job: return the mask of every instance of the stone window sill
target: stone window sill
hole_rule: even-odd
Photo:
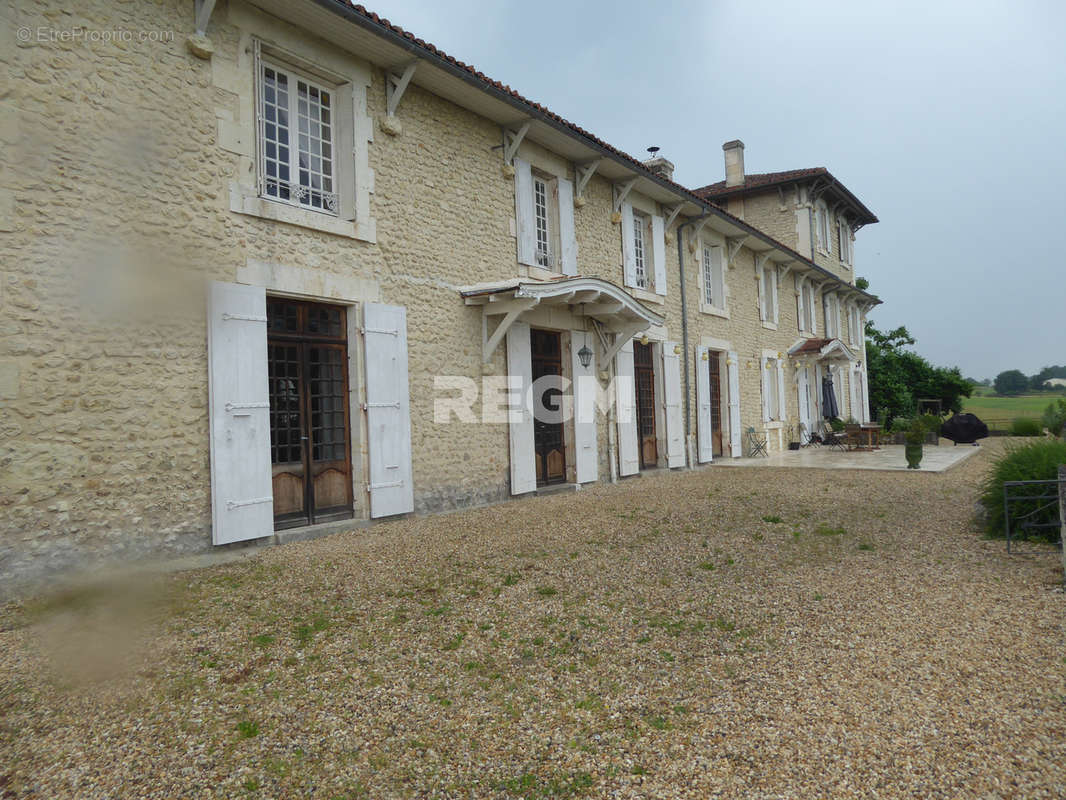
[[[303,227],[331,234],[368,242],[376,242],[376,227],[373,220],[363,222],[342,219],[326,214],[295,207],[284,203],[274,202],[248,193],[241,187],[230,187],[230,208],[233,212]]]
[[[661,305],[665,304],[665,296],[649,291],[635,287],[626,287],[630,294],[637,299],[647,303],[652,303]]]
[[[726,319],[730,319],[730,312],[726,309],[703,304],[701,304],[699,309],[701,313]]]

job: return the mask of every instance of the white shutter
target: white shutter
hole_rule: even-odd
[[[572,276],[578,274],[577,260],[578,254],[574,217],[573,186],[571,181],[559,178],[558,183],[558,203],[561,250],[561,269],[563,274]]]
[[[536,490],[536,471],[534,447],[534,426],[532,410],[527,400],[527,391],[532,383],[530,329],[527,323],[514,322],[507,333],[507,359],[508,373],[516,385],[511,388],[511,410],[517,418],[509,422],[511,485],[511,494],[522,494]]]
[[[787,419],[786,392],[783,362],[780,358],[776,363],[778,398],[778,419],[783,420]]]
[[[273,535],[273,509],[270,441],[265,289],[213,281],[208,288],[208,337],[212,530],[212,543],[218,545]]]
[[[666,432],[667,454],[667,464],[669,468],[685,467],[685,447],[681,405],[682,399],[680,357],[675,351],[678,346],[676,342],[664,342],[662,348],[664,403],[664,413]]]
[[[797,392],[799,421],[803,427],[801,443],[808,444],[812,431],[812,420],[810,400],[810,378],[809,367],[800,367],[797,372]]]
[[[773,307],[772,320],[774,324],[779,324],[779,314],[780,310],[778,289],[779,283],[779,274],[775,266],[771,271],[771,292]]]
[[[802,331],[806,330],[804,313],[803,292],[803,284],[801,276],[797,274],[794,279],[796,293],[797,315],[797,322],[798,330]]]
[[[622,221],[621,219],[624,271],[624,284],[629,287],[637,287],[636,273],[634,227],[633,209],[630,203],[623,203],[621,210]]]
[[[598,476],[597,427],[595,417],[596,383],[596,363],[594,355],[587,368],[581,365],[578,353],[587,334],[581,331],[571,331],[571,354],[572,362],[575,459],[576,479],[579,484],[597,480]]]
[[[740,457],[742,453],[739,376],[738,353],[731,351],[727,355],[727,370],[729,399],[730,437],[731,457]]]
[[[709,367],[708,362],[703,361],[703,356],[708,353],[707,348],[697,346],[695,354],[695,361],[698,417],[697,422],[697,456],[699,463],[710,462],[713,458],[711,398]]]
[[[761,390],[762,402],[762,415],[763,421],[770,421],[771,419],[769,370],[768,371],[767,361],[764,357],[760,357]]]
[[[766,272],[765,267],[757,273],[759,302],[759,306],[760,320],[764,322],[768,320],[768,299],[766,288]]]
[[[868,375],[865,363],[861,369],[860,379],[862,392],[861,396],[860,409],[862,416],[861,421],[868,422],[871,420],[871,413],[869,405]]]
[[[616,405],[618,416],[618,433],[619,475],[624,476],[639,473],[639,445],[636,412],[633,344],[631,340],[626,342],[615,356],[616,370]]]
[[[530,163],[516,157],[513,161],[515,190],[516,223],[518,263],[536,267],[536,243],[532,175]]]
[[[724,250],[722,247],[716,246],[711,248],[712,263],[714,303],[715,307],[722,309],[726,309],[725,288],[725,277]]]
[[[369,472],[370,516],[375,518],[413,511],[413,489],[406,311],[405,307],[366,302],[364,306],[364,327],[367,433]]]
[[[652,234],[652,255],[655,280],[654,290],[657,295],[667,295],[666,258],[664,218],[660,216],[652,216],[651,220]]]
[[[852,368],[848,373],[850,412],[850,416],[860,422],[863,421],[860,409],[859,394],[859,374],[857,370]]]

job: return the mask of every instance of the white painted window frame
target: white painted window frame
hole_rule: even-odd
[[[368,242],[376,242],[376,222],[371,214],[370,201],[375,177],[369,165],[369,144],[373,139],[373,123],[367,111],[367,92],[372,82],[369,66],[354,56],[329,47],[314,48],[304,35],[255,9],[241,5],[230,8],[230,22],[239,32],[232,63],[216,59],[211,80],[215,89],[240,97],[240,115],[216,114],[219,149],[239,157],[229,184],[229,211]],[[259,195],[259,60],[264,56],[274,63],[311,78],[316,84],[334,86],[334,115],[335,187],[340,201],[336,216]]]
[[[633,274],[634,288],[650,292],[653,288],[654,266],[652,256],[650,224],[650,217],[643,212],[634,208],[632,214],[633,225],[632,232],[634,270]]]
[[[700,298],[700,312],[729,319],[728,302],[728,291],[726,279],[726,250],[722,244],[711,239],[701,238],[699,244],[700,261],[698,275]],[[707,297],[710,290],[711,299]]]
[[[259,196],[267,201],[287,204],[316,213],[339,217],[341,200],[338,182],[338,153],[337,143],[338,102],[340,98],[337,85],[316,79],[278,59],[261,57],[257,61],[257,175]],[[305,135],[300,129],[301,117],[299,88],[301,84],[309,89],[328,96],[330,118],[327,124],[318,119],[322,130],[328,131],[330,153],[328,174],[323,170],[312,171],[309,163],[306,169],[309,175],[313,172],[329,179],[331,190],[315,189],[302,183],[298,177],[302,169],[300,157],[303,152],[299,145],[300,136],[306,135],[310,142],[312,135],[310,129]],[[266,70],[285,77],[287,101],[285,110],[288,116],[286,124],[289,178],[287,182],[290,198],[269,195],[268,186],[272,179],[266,175],[268,142],[265,129],[272,124],[267,119]],[[320,195],[321,207],[317,207],[309,200],[316,192]],[[308,149],[306,155],[309,161],[315,155]],[[274,118],[275,131],[280,127],[279,120]],[[281,180],[273,179],[280,190]],[[280,158],[269,159],[281,165]],[[307,99],[309,109],[312,101],[309,95]],[[327,144],[324,139],[320,139],[321,144]],[[275,135],[275,147],[279,146]],[[308,202],[302,201],[306,194]],[[322,158],[321,149],[317,157]],[[275,107],[282,108],[275,102]]]

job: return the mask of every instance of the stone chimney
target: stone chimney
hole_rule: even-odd
[[[742,186],[745,181],[744,152],[744,143],[739,140],[733,140],[723,144],[725,165],[726,187]]]
[[[664,157],[657,156],[643,162],[644,166],[657,175],[671,181],[675,165]]]

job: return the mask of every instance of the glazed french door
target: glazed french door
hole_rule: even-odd
[[[711,426],[712,436],[712,455],[717,458],[723,454],[723,444],[721,404],[722,397],[721,386],[720,360],[721,353],[714,351],[708,351],[708,358]]]
[[[536,418],[544,414],[534,414],[534,443],[537,483],[543,485],[565,481],[566,467],[563,423]],[[561,338],[559,333],[531,328],[530,338],[532,369],[531,377],[534,383],[540,378],[546,376],[562,376]],[[560,387],[554,386],[545,390],[541,398],[534,398],[534,410],[549,411],[559,408],[562,392]]]
[[[351,517],[353,512],[347,353],[347,313],[344,307],[268,297],[267,307],[272,479],[276,530]]]
[[[639,441],[640,465],[642,469],[655,468],[658,462],[655,411],[654,365],[652,344],[644,345],[635,341],[634,346],[634,377],[636,386],[637,424]]]

